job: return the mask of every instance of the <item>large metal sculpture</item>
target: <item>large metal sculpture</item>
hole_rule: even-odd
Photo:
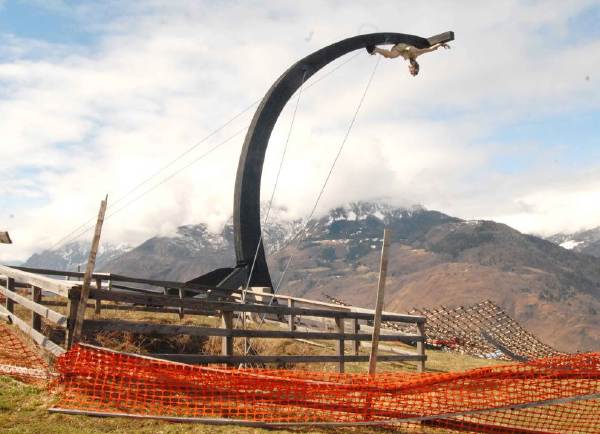
[[[430,48],[436,44],[448,42],[454,39],[453,31],[427,38],[397,33],[377,33],[355,36],[338,42],[323,48],[298,61],[279,77],[267,92],[255,113],[248,130],[240,157],[235,187],[233,216],[235,249],[237,262],[235,267],[218,269],[193,280],[189,283],[203,284],[233,291],[243,285],[266,287],[273,287],[261,238],[260,193],[262,169],[270,136],[278,118],[287,102],[305,81],[322,68],[336,59],[355,50],[368,48],[372,51],[372,46],[403,43],[421,49]]]

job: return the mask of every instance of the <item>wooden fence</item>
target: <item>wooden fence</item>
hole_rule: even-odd
[[[142,279],[106,273],[96,273],[92,276],[96,284],[89,296],[96,313],[93,318],[84,319],[83,332],[115,331],[168,336],[179,335],[207,337],[216,336],[221,338],[222,350],[220,355],[198,354],[153,354],[152,356],[181,362],[202,364],[219,363],[234,365],[241,363],[314,363],[333,362],[339,364],[339,370],[343,372],[345,362],[366,362],[370,356],[358,353],[360,343],[370,344],[372,336],[369,332],[374,316],[374,310],[342,306],[303,298],[249,291],[244,294],[247,302],[241,302],[241,292],[225,295],[212,288],[179,282]],[[84,273],[16,267],[0,266],[0,293],[6,298],[5,306],[0,306],[0,313],[29,336],[42,348],[54,355],[60,355],[69,347],[76,318],[82,283],[78,280],[62,280],[47,276],[51,275],[71,279],[81,279]],[[290,339],[336,341],[335,355],[234,355],[234,342],[235,338],[286,338]],[[406,351],[390,346],[391,354],[379,354],[378,361],[415,361],[419,370],[423,370],[426,358],[424,347],[425,335],[424,331],[425,317],[416,315],[407,315],[383,312],[382,321],[414,325],[415,333],[384,331],[379,340],[383,342],[399,342],[416,345],[416,351]],[[222,327],[205,327],[190,325],[139,322],[110,318],[101,318],[101,312],[106,309],[123,310],[140,310],[161,313],[178,313],[180,318],[189,315],[220,317]],[[279,330],[254,328],[242,329],[234,328],[235,317],[253,318],[260,323],[266,322],[279,326]],[[65,329],[65,342],[55,342],[42,333],[42,320]],[[44,295],[48,293],[63,300],[57,304],[67,305],[66,316],[51,309],[53,303],[44,300]],[[15,314],[15,302],[31,313],[29,321]],[[351,355],[346,353],[345,342],[353,343]]]
[[[21,271],[8,267],[0,266],[0,293],[5,299],[5,305],[0,307],[0,313],[4,314],[8,321],[13,324],[30,337],[42,348],[56,357],[65,352],[64,346],[52,341],[41,332],[42,318],[46,321],[63,328],[68,329],[69,321],[68,317],[52,310],[42,304],[42,290],[67,299],[70,292],[76,285],[34,274]],[[15,303],[21,305],[31,313],[29,321],[23,319],[15,313]],[[29,291],[29,298],[17,293],[18,289]]]

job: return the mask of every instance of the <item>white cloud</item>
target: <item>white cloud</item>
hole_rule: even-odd
[[[584,186],[600,183],[600,175],[592,170],[580,182],[567,170],[553,171],[556,188],[549,188],[543,170],[503,177],[490,162],[505,151],[484,138],[493,130],[526,115],[598,107],[600,88],[581,79],[584,71],[599,70],[600,58],[588,54],[599,49],[599,40],[585,41],[576,47],[562,47],[567,19],[585,7],[585,2],[528,3],[504,2],[493,5],[433,3],[422,4],[379,2],[368,6],[358,3],[277,3],[221,4],[158,2],[113,5],[123,13],[111,18],[97,5],[85,5],[72,12],[98,33],[100,40],[90,47],[68,47],[4,35],[0,71],[0,111],[2,192],[0,226],[10,229],[16,244],[0,251],[0,261],[19,258],[55,243],[60,237],[96,214],[100,199],[108,192],[110,204],[264,93],[278,75],[299,58],[327,44],[364,30],[395,30],[427,36],[454,29],[457,39],[450,50],[423,56],[421,74],[415,80],[407,74],[405,62],[382,60],[374,83],[325,194],[321,210],[344,201],[384,197],[401,204],[417,202],[460,216],[500,218],[522,230],[547,232],[566,227],[563,202],[579,207],[577,227],[600,224],[596,208],[587,201],[597,200],[595,191]],[[296,217],[307,214],[328,170],[375,60],[365,53],[303,94],[276,201]],[[156,233],[169,233],[179,224],[208,221],[214,229],[229,217],[242,134],[106,221],[105,237],[112,241],[138,242]],[[113,208],[113,212],[175,171],[183,167],[250,122],[252,110]],[[294,104],[288,104],[273,134],[265,167],[262,198],[269,196]],[[542,28],[558,41],[553,46],[540,37]]]
[[[558,179],[545,185],[539,185],[537,189],[514,198],[514,212],[503,215],[497,215],[496,219],[529,232],[539,233],[543,235],[550,235],[558,231],[571,232],[597,226],[600,220],[600,174],[598,170],[582,174],[570,180]],[[546,225],[541,227],[539,221],[544,221]],[[580,210],[586,210],[582,214]]]

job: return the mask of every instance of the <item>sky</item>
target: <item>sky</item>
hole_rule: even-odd
[[[261,189],[263,201],[270,199],[284,148],[288,145],[273,203],[290,219],[307,216],[328,173],[370,77],[375,75],[318,207],[318,212],[355,200],[382,200],[401,207],[417,204],[465,219],[493,219],[528,233],[543,235],[600,227],[600,1],[411,2],[295,1],[124,1],[0,0],[0,230],[10,230],[14,245],[0,247],[0,262],[22,261],[35,252],[74,240],[92,239],[86,223],[95,218],[102,197],[110,195],[103,240],[134,245],[154,235],[171,235],[179,225],[205,222],[215,232],[231,217],[235,174],[245,132],[258,102],[274,81],[295,61],[326,45],[364,32],[391,31],[427,37],[450,30],[456,33],[450,50],[439,50],[420,57],[421,73],[412,78],[403,59],[380,59],[363,51],[346,55],[311,78],[284,109],[269,142]]]

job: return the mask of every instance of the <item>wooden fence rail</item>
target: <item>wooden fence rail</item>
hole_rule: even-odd
[[[124,331],[142,334],[174,335],[235,337],[264,338],[308,339],[325,340],[340,340],[371,341],[371,334],[365,333],[355,333],[334,332],[267,330],[219,328],[166,324],[152,324],[121,320],[86,320],[84,328],[89,331]],[[419,335],[390,335],[381,335],[380,341],[413,343],[423,341],[423,337]]]
[[[66,325],[68,319],[60,314],[40,304],[42,300],[41,288],[31,285],[27,288],[30,292],[31,300],[17,293],[17,286],[14,278],[3,269],[5,275],[2,280],[3,284],[0,288],[0,293],[5,297],[5,305],[0,307],[0,314],[3,319],[14,325],[27,335],[37,344],[43,349],[56,357],[66,351],[64,349],[44,335],[41,331],[42,318],[59,325]],[[19,304],[30,311],[30,319],[29,323],[15,313],[15,304]],[[31,278],[28,276],[19,275],[19,277],[27,282],[46,283],[41,279]],[[54,289],[57,287],[49,285]]]

